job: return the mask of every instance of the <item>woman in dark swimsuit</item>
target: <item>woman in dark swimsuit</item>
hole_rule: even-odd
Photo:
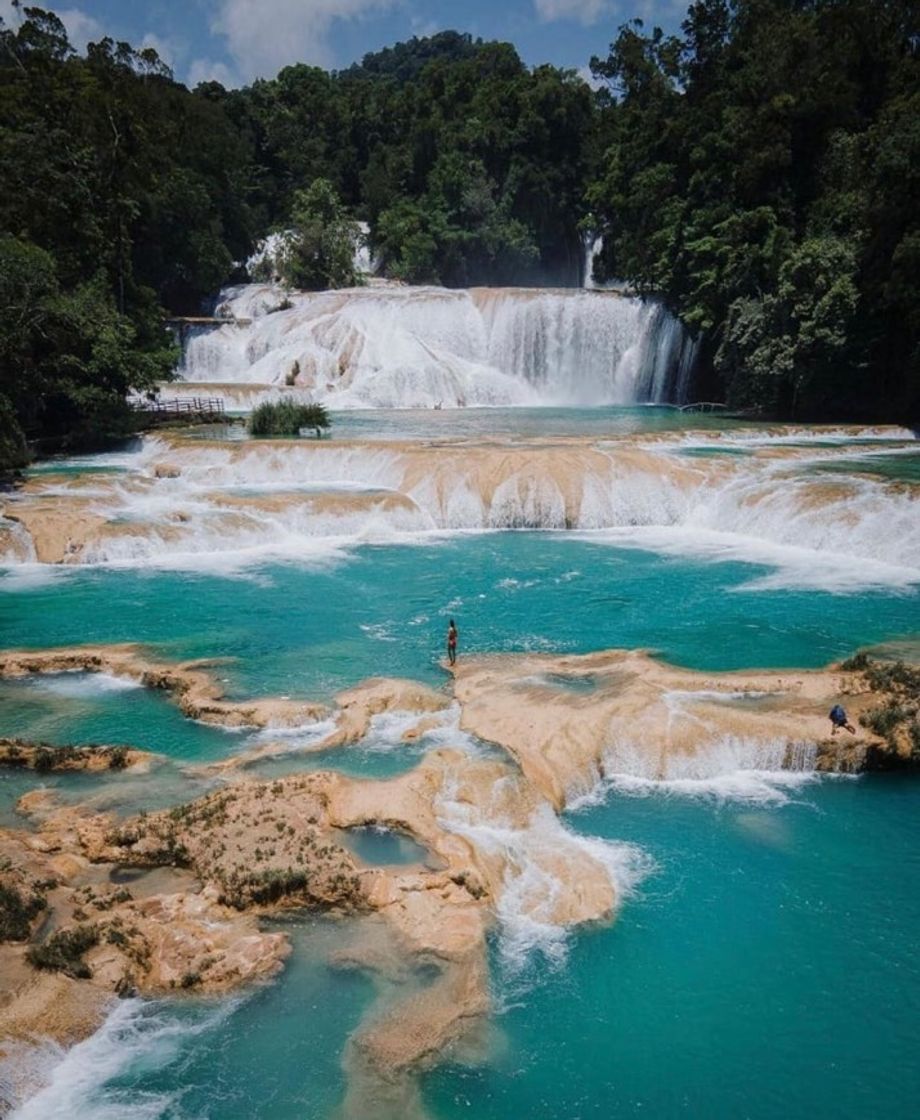
[[[447,634],[447,648],[449,663],[453,666],[456,662],[456,656],[458,632],[454,620],[451,618],[449,622],[449,626]]]

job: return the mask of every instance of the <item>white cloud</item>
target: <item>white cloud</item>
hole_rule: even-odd
[[[147,31],[142,40],[139,49],[152,48],[166,65],[173,69],[182,48],[172,40],[165,39],[153,32]]]
[[[596,23],[601,17],[609,12],[611,6],[608,0],[534,0],[534,7],[540,19],[545,22],[561,20],[574,20],[587,26]]]
[[[590,87],[595,91],[604,88],[606,84],[604,80],[594,76],[589,66],[578,67],[577,73],[580,78]]]
[[[228,66],[222,62],[206,59],[196,59],[191,63],[186,81],[190,89],[203,82],[215,81],[228,88],[234,88],[242,84],[240,77]]]
[[[415,14],[411,16],[410,23],[413,35],[422,38],[430,37],[444,29],[444,25],[435,20]]]
[[[258,76],[272,77],[285,65],[302,62],[328,67],[334,64],[328,40],[330,30],[336,21],[357,18],[391,7],[397,0],[221,0],[211,25],[213,31],[222,36],[241,76],[247,81]]]
[[[72,46],[79,51],[84,52],[89,42],[97,42],[105,37],[105,32],[101,24],[93,17],[79,9],[68,9],[55,11],[65,27]]]

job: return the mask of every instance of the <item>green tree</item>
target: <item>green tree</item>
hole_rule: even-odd
[[[592,60],[595,73],[609,82],[609,104],[601,107],[608,146],[588,193],[595,221],[604,234],[604,250],[594,274],[619,277],[662,296],[702,342],[701,392],[778,415],[916,418],[920,412],[920,278],[917,168],[920,164],[920,26],[911,0],[699,0],[691,5],[679,39],[632,24],[623,28],[606,58]]]
[[[306,190],[295,192],[291,212],[290,231],[287,235],[280,265],[280,271],[285,282],[294,287],[309,290],[350,287],[362,282],[354,266],[355,253],[361,236],[359,224],[348,216],[331,182],[325,179],[315,179]]]
[[[136,329],[128,317],[118,312],[106,278],[102,274],[66,292],[60,287],[53,258],[44,249],[5,235],[0,238],[0,392],[16,415],[18,429],[31,438],[55,437],[77,444],[97,436],[117,434],[130,430],[131,416],[124,399],[131,389],[143,391],[170,377],[177,353],[161,326],[159,350],[139,348]],[[11,438],[14,449],[19,443],[15,428]]]

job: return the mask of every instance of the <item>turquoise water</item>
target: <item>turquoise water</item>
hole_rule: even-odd
[[[619,436],[658,432],[695,430],[716,431],[756,429],[762,425],[714,414],[684,413],[672,406],[643,405],[630,407],[618,406],[583,408],[552,407],[476,408],[436,410],[349,410],[330,413],[331,426],[323,440],[350,439],[372,440],[391,439],[419,441],[464,438],[529,438],[573,435]],[[193,439],[246,438],[242,424],[206,426],[190,429],[187,434]]]
[[[426,1078],[426,1099],[439,1120],[473,1116],[480,1120],[683,1116],[748,1117],[752,1120],[915,1116],[920,1084],[920,962],[916,950],[920,911],[920,779],[825,780],[801,791],[783,806],[732,804],[654,795],[639,799],[613,794],[603,806],[572,816],[572,824],[587,834],[635,841],[655,858],[658,869],[626,904],[617,924],[573,937],[568,965],[556,973],[533,967],[528,987],[499,1019],[506,1040],[496,1061],[484,1068],[447,1067]]]
[[[140,687],[118,687],[116,682],[87,673],[69,673],[52,676],[0,681],[0,735],[20,737],[59,745],[95,743],[131,745],[182,761],[215,761],[236,749],[240,733],[186,719],[165,696]]]
[[[522,651],[583,652],[614,647],[646,647],[679,664],[706,669],[778,666],[820,666],[862,645],[920,634],[920,597],[916,591],[873,590],[845,596],[805,590],[758,591],[745,587],[771,569],[733,561],[715,564],[544,533],[523,532],[452,537],[431,545],[355,547],[348,559],[314,569],[274,564],[240,579],[152,571],[73,570],[46,584],[0,594],[0,624],[7,646],[37,647],[95,642],[140,641],[169,659],[221,656],[232,659],[215,670],[233,695],[280,694],[323,699],[374,674],[406,676],[436,684],[445,680],[440,665],[448,616],[458,618],[461,652]]]
[[[373,997],[374,987],[365,975],[330,967],[329,955],[346,944],[351,930],[347,922],[305,917],[271,923],[271,928],[288,932],[295,950],[285,968],[283,980],[262,985],[244,995],[224,1000],[186,998],[121,1004],[102,1032],[70,1052],[54,1083],[20,1112],[22,1120],[71,1120],[75,1117],[114,1120],[165,1118],[248,1120],[254,1117],[326,1120],[341,1100],[344,1084],[341,1055],[347,1039]]]
[[[60,798],[69,802],[88,802],[101,811],[113,811],[122,815],[164,807],[203,794],[213,783],[185,773],[176,764],[213,762],[240,748],[245,735],[189,720],[163,695],[138,687],[123,688],[109,678],[80,673],[70,673],[53,676],[0,681],[0,735],[59,745],[124,744],[151,751],[170,760],[164,765],[155,760],[153,777],[132,771],[95,774],[70,773],[37,775],[0,769],[0,824],[20,828],[24,822],[15,812],[16,801],[29,789],[41,786],[55,790]]]
[[[705,445],[682,448],[679,453],[685,457],[702,459],[725,456],[735,458],[749,456],[752,452],[744,447],[734,446],[721,447],[717,445]]]
[[[657,867],[625,904],[616,923],[572,935],[567,962],[556,969],[535,958],[520,975],[507,976],[496,957],[497,1038],[482,1064],[446,1066],[425,1076],[423,1089],[430,1116],[439,1120],[473,1116],[487,1120],[677,1116],[750,1117],[754,1120],[881,1116],[909,1120],[920,1089],[916,1052],[920,1037],[920,966],[915,949],[920,912],[920,779],[824,780],[799,790],[787,804],[760,805],[662,796],[628,797],[613,792],[602,806],[569,816],[569,823],[586,834],[634,841],[655,859]],[[71,1058],[84,1072],[55,1091],[60,1110],[25,1112],[23,1120],[49,1116],[237,1120],[252,1117],[325,1119],[336,1115],[344,1092],[341,1050],[373,996],[365,978],[330,968],[326,956],[343,943],[336,923],[285,922],[296,946],[282,979],[241,999],[226,1002],[162,1001],[143,1006]]]
[[[410,838],[392,830],[367,827],[357,827],[345,831],[342,838],[344,845],[364,863],[370,866],[394,866],[424,864],[428,858],[428,851]]]
[[[730,801],[703,785],[695,798],[649,786],[630,796],[615,784],[565,822],[580,834],[636,844],[654,864],[613,924],[572,932],[561,964],[537,952],[511,968],[501,927],[493,939],[494,1032],[477,1062],[456,1056],[423,1077],[422,1093],[431,1120],[592,1120],[610,1117],[907,1118],[916,1112],[920,1031],[920,779],[866,777],[785,784],[766,778]],[[675,663],[701,669],[820,666],[861,646],[887,643],[909,653],[920,636],[919,589],[823,590],[757,585],[775,569],[734,559],[716,562],[551,533],[511,532],[431,538],[412,545],[352,546],[344,556],[310,566],[270,564],[236,577],[148,570],[73,569],[42,580],[0,580],[0,630],[4,647],[133,641],[166,658],[230,657],[213,668],[231,695],[275,694],[321,699],[375,674],[406,676],[439,686],[447,618],[460,624],[460,654],[497,651],[583,652],[620,646],[649,648]],[[348,1038],[376,995],[368,976],[333,966],[351,925],[305,916],[284,920],[295,949],[280,978],[238,997],[122,1002],[102,1031],[65,1057],[48,1089],[20,1112],[21,1120],[249,1120],[333,1120],[341,1115]],[[272,736],[230,732],[185,720],[165,696],[81,674],[0,683],[0,734],[67,742],[124,742],[154,750],[168,760],[147,775],[36,775],[0,771],[0,824],[18,824],[14,801],[35,784],[119,813],[187,800],[212,786],[194,767],[270,741]],[[403,745],[399,723],[382,721],[362,744],[342,750],[306,752],[318,733],[308,728],[283,738],[278,754],[255,762],[245,773],[263,778],[322,766],[374,778],[399,775],[458,732],[440,732]],[[439,434],[503,436],[508,417],[486,411],[342,418],[340,434],[436,438]],[[638,409],[571,415],[515,413],[516,434],[550,435],[583,423],[596,432],[682,425],[680,414]],[[399,835],[357,830],[348,841],[362,860],[375,866],[424,861],[426,852]],[[544,684],[590,696],[595,678],[546,671]]]
[[[920,483],[920,454],[913,451],[901,454],[867,456],[854,459],[843,459],[817,464],[813,469],[826,472],[845,474],[868,474],[889,481],[896,481],[912,483]]]

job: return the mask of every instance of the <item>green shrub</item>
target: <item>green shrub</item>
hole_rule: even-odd
[[[256,872],[242,878],[235,878],[232,882],[225,884],[220,901],[241,910],[249,904],[271,904],[291,895],[308,891],[310,881],[306,872],[289,869],[285,870],[273,869]]]
[[[871,690],[884,696],[882,702],[859,716],[861,724],[884,739],[892,750],[899,751],[903,743],[914,757],[920,755],[920,668],[902,662],[878,662],[860,654],[846,662],[842,667],[861,670]]]
[[[110,749],[108,757],[108,761],[109,769],[116,770],[120,770],[126,768],[128,751],[126,747],[122,746],[118,746]]]
[[[254,436],[279,435],[296,436],[302,428],[312,428],[319,437],[321,430],[329,427],[330,423],[327,412],[321,404],[301,404],[288,400],[264,402],[256,407],[250,415],[248,426],[249,433]]]
[[[52,771],[55,767],[56,760],[54,750],[43,747],[36,752],[34,763],[34,768],[37,773],[44,773]]]
[[[910,718],[911,713],[895,701],[889,701],[883,705],[869,710],[861,718],[862,724],[878,735],[888,739],[899,726]]]
[[[86,979],[92,976],[90,968],[82,959],[83,954],[98,943],[99,935],[96,926],[81,925],[69,930],[62,930],[51,935],[44,943],[30,947],[26,955],[29,962],[37,969],[60,972],[77,979]]]
[[[26,897],[14,886],[0,883],[0,942],[9,940],[17,941],[26,939],[29,935],[32,919],[47,906],[45,898],[40,893]]]

